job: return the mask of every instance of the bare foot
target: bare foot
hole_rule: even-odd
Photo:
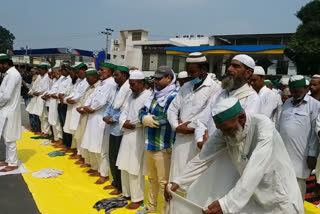
[[[91,169],[90,169],[86,172],[90,174],[93,173],[97,172],[97,170]]]
[[[72,155],[68,158],[71,159],[80,159],[82,157],[79,155]]]
[[[80,165],[84,164],[84,161],[85,160],[81,159],[76,162],[75,163],[75,164]]]
[[[90,167],[92,166],[89,164],[83,164],[79,167],[81,168],[85,168]]]
[[[103,184],[110,179],[108,178],[110,177],[104,177],[100,176],[100,178],[94,183],[97,184]]]
[[[115,187],[111,185],[108,185],[103,188],[104,190],[115,189]]]
[[[113,195],[118,195],[122,194],[122,192],[116,189],[110,193],[108,194]]]
[[[0,163],[0,167],[4,166],[8,166],[8,163],[4,161]]]
[[[132,202],[128,205],[126,207],[127,209],[134,210],[139,208],[143,203],[143,201],[138,201],[140,202]]]
[[[18,169],[18,166],[6,166],[4,169],[0,170],[0,172],[7,172],[12,171]]]
[[[95,172],[93,173],[92,173],[88,176],[93,177],[100,177],[101,176],[99,172]]]

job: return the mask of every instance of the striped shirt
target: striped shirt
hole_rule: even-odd
[[[170,104],[177,94],[177,91],[174,91],[169,97],[164,107],[162,107],[158,105],[155,98],[153,99],[150,107],[148,111],[147,107],[143,107],[140,112],[140,119],[142,122],[144,115],[145,117],[148,113],[154,115],[155,115],[156,119],[160,124],[160,128],[153,128],[147,127],[145,128],[146,140],[146,149],[149,151],[159,151],[171,148],[175,140],[176,134],[176,132],[172,130],[172,128],[169,123],[167,119],[167,111]]]

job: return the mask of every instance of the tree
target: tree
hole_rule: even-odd
[[[0,27],[0,53],[6,53],[8,49],[9,50],[13,50],[13,45],[15,37],[10,31],[5,28],[1,26]]]
[[[302,23],[298,27],[295,34],[292,37],[285,51],[285,53],[291,60],[295,62],[297,69],[298,73],[305,75],[320,74],[320,0],[313,0],[304,6],[297,12],[296,16],[300,19]]]

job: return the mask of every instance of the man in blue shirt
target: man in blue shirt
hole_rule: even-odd
[[[149,183],[148,205],[140,210],[146,213],[154,213],[157,209],[157,202],[159,191],[163,197],[165,185],[167,184],[169,178],[171,159],[171,149],[175,139],[175,134],[167,119],[167,111],[170,104],[177,94],[175,82],[176,82],[176,78],[172,69],[167,66],[160,66],[155,73],[154,77],[155,79],[154,92],[147,101],[143,109],[141,110],[140,119],[146,128],[146,158],[147,172]],[[166,203],[163,199],[163,204],[162,213],[165,213],[166,209]]]
[[[115,190],[109,194],[112,195],[118,195],[122,193],[121,172],[116,165],[117,158],[122,138],[123,132],[120,128],[119,121],[119,117],[128,97],[131,95],[131,91],[130,86],[128,82],[129,74],[129,69],[125,66],[116,66],[114,73],[113,72],[114,79],[118,86],[115,92],[114,99],[112,103],[108,105],[103,119],[106,123],[110,125],[109,151],[109,159],[110,169],[112,174],[113,180],[111,185],[105,187],[105,189],[113,189]]]

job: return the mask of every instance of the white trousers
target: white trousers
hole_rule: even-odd
[[[96,158],[96,160],[98,167],[98,171],[101,175],[103,177],[108,177],[109,164],[108,159],[107,159],[102,155],[98,153],[94,153]]]
[[[98,164],[97,159],[95,153],[89,152],[88,150],[88,156],[87,160],[88,159],[87,163],[91,165],[91,169],[96,170],[98,170]]]
[[[59,122],[56,122],[58,123],[54,126],[52,126],[53,133],[54,137],[54,140],[57,141],[60,139],[62,139],[62,131],[61,126]]]
[[[127,197],[131,197],[131,201],[134,202],[139,202],[144,200],[144,195],[145,179],[141,172],[138,176],[136,175],[129,174],[127,171],[123,170],[121,170],[121,171],[122,191],[124,196]]]
[[[40,118],[39,117],[41,124],[41,132],[45,134],[51,134],[50,125],[48,121],[48,112],[46,108],[45,109],[44,107],[43,112]]]
[[[306,179],[298,178],[297,179],[297,180],[301,193],[303,201],[305,199],[306,189]]]
[[[15,141],[13,142],[5,142],[6,148],[6,158],[5,162],[9,163],[8,164],[8,166],[18,166],[17,150],[17,146]]]

